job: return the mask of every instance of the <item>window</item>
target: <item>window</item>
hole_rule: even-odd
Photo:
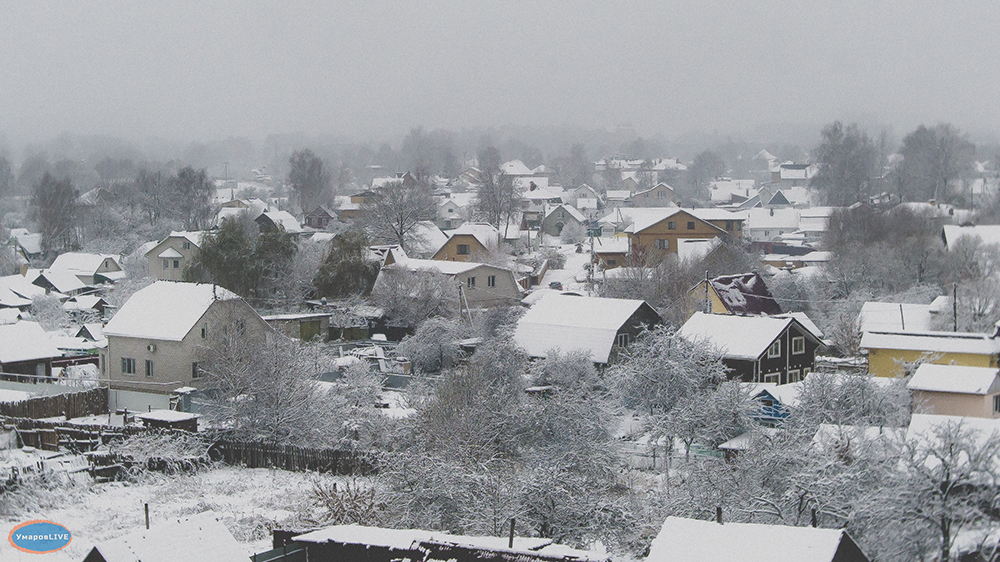
[[[492,275],[489,275],[487,279],[487,283],[488,287],[496,287],[496,276]]]
[[[657,192],[657,198],[666,198],[667,194],[665,190],[661,190]]]
[[[776,383],[776,384],[780,383],[780,373],[772,373],[764,375],[764,382],[767,383]]]
[[[451,227],[451,220],[445,220],[444,223],[444,228],[446,229],[450,229]]]
[[[629,334],[625,333],[617,334],[616,340],[616,344],[620,347],[627,347],[629,340]]]
[[[657,239],[655,242],[656,249],[663,250],[670,250],[670,239]]]
[[[742,230],[742,221],[736,221],[736,229],[738,230]]]
[[[454,209],[450,208],[449,207],[448,212],[449,214],[454,213]]]
[[[774,403],[773,400],[767,399],[761,399],[761,401],[762,407],[767,408],[769,409],[774,407]]]
[[[805,353],[805,337],[792,337],[792,354],[796,355]]]
[[[192,365],[192,378],[195,379],[202,378],[202,373],[199,366],[198,362],[193,362]]]
[[[185,241],[184,243],[183,241],[183,249],[188,250],[191,248],[191,244],[189,241]]]
[[[694,230],[695,228],[695,222],[693,221],[688,221],[687,224],[687,230]]]
[[[205,339],[207,336],[207,325],[203,325],[201,328],[200,333],[202,339]]]
[[[993,396],[993,402],[994,412],[996,413],[1000,413],[1000,394]]]
[[[457,254],[460,255],[469,255],[470,253],[470,246],[467,244],[458,244],[457,247]]]
[[[674,221],[668,221],[668,230],[675,230],[676,228],[676,222]]]
[[[788,383],[792,383],[797,382],[801,380],[800,375],[800,370],[790,370],[788,373]]]
[[[776,339],[769,348],[767,354],[769,358],[775,358],[781,356],[781,341]]]
[[[121,357],[121,366],[122,374],[135,374],[136,370],[136,360],[133,358],[129,358]]]
[[[174,269],[178,269],[180,260],[178,259],[174,259],[173,262],[173,267]]]
[[[616,265],[616,260],[612,259],[607,259],[609,260],[606,260],[607,265],[613,266]]]
[[[476,284],[476,277],[468,277],[467,280],[467,287],[470,288],[475,288]]]
[[[145,376],[151,379],[154,375],[153,366],[153,361],[147,359],[145,362]]]
[[[169,269],[169,261],[168,259],[164,259],[162,260],[163,268],[164,270]]]
[[[734,225],[734,221],[730,220],[727,220],[726,223],[726,230],[729,231],[733,230]]]

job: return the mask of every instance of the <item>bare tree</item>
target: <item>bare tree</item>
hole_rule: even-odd
[[[366,226],[375,240],[398,244],[405,249],[408,236],[421,220],[426,220],[435,217],[436,206],[429,185],[419,182],[393,181],[375,189],[375,194],[362,205],[362,209]]]

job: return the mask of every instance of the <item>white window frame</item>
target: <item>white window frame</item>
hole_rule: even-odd
[[[805,353],[805,336],[792,337],[792,355],[800,355]]]
[[[470,276],[472,277],[467,277],[467,287],[473,290],[476,286],[476,277],[474,276]]]
[[[781,357],[781,340],[779,339],[774,341],[768,349],[767,354],[767,358],[776,358]]]
[[[136,360],[133,358],[121,357],[121,368],[122,374],[129,375],[136,375]]]
[[[994,413],[1000,413],[1000,394],[996,394],[998,395],[994,395],[993,399]]]
[[[794,370],[789,370],[788,373],[787,382],[790,383],[799,382],[801,379],[801,372],[798,368]]]
[[[145,359],[145,376],[148,378],[154,378],[154,362],[150,359]]]
[[[487,286],[493,288],[491,287],[496,287],[496,277],[495,275],[491,275],[487,277]]]
[[[763,383],[780,383],[780,373],[771,373],[763,375]]]

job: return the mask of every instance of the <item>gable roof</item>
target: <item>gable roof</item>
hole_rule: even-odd
[[[172,231],[168,236],[158,242],[144,254],[147,258],[151,258],[150,254],[159,246],[171,238],[180,238],[185,240],[200,248],[203,239],[206,234],[206,231]]]
[[[281,226],[286,233],[297,233],[302,231],[301,226],[296,218],[286,211],[277,210],[275,211],[265,211],[255,219],[260,222],[261,217],[266,217],[270,222],[276,226]]]
[[[429,255],[434,253],[446,243],[448,238],[438,226],[430,221],[419,221],[414,226],[404,237],[407,246],[414,255]]]
[[[995,368],[973,367],[954,365],[940,365],[925,363],[919,366],[907,384],[909,390],[985,395],[1000,392],[1000,369]]]
[[[427,271],[436,272],[451,276],[463,273],[484,265],[486,264],[474,262],[465,262],[427,259],[417,259],[408,258],[404,259],[398,259],[395,263],[385,266],[384,270],[396,268],[418,271]]]
[[[515,159],[501,164],[500,168],[503,173],[513,176],[530,176],[535,173],[525,165],[522,161]]]
[[[532,357],[546,357],[550,350],[557,349],[564,353],[576,350],[587,352],[591,360],[598,363],[607,363],[618,331],[641,306],[650,306],[641,300],[587,297],[558,294],[551,294],[537,301],[518,321],[514,336],[514,341]]]
[[[843,541],[849,541],[851,546],[856,547],[843,529],[828,529],[779,525],[736,523],[719,524],[715,522],[673,517],[668,517],[650,547],[646,562],[665,562],[673,560],[727,562],[831,562],[835,557]]]
[[[49,336],[37,322],[20,321],[13,324],[0,325],[0,363],[7,363],[59,357],[63,355],[54,344]]]
[[[972,226],[944,225],[943,230],[943,236],[946,247],[950,250],[962,237],[977,238],[984,244],[1000,244],[1000,225],[978,225]]]
[[[489,224],[483,223],[468,222],[455,229],[445,232],[448,236],[448,240],[458,235],[471,235],[485,248],[491,248],[497,245],[499,238],[499,231],[493,226]]]
[[[551,207],[546,214],[546,219],[551,215],[557,210],[562,209],[566,211],[570,216],[578,222],[583,223],[587,220],[585,216],[576,209],[569,205],[565,204],[560,204],[560,205]]]
[[[759,274],[752,272],[743,274],[718,277],[710,280],[710,284],[725,307],[731,314],[752,315],[764,314],[769,315],[782,313],[780,306],[768,289],[763,279]]]
[[[861,332],[876,331],[904,331],[925,332],[931,329],[932,317],[932,305],[877,302],[865,302],[858,316],[858,325]]]
[[[54,270],[64,270],[77,275],[93,275],[104,264],[105,260],[110,259],[120,268],[118,261],[118,256],[107,254],[86,253],[78,252],[68,252],[60,255],[56,257],[49,269]]]
[[[103,331],[104,335],[175,341],[181,341],[215,301],[240,298],[234,293],[217,285],[187,283],[164,281],[158,281],[134,293],[105,327]]]
[[[238,543],[214,512],[205,512],[175,521],[159,524],[147,529],[138,530],[118,538],[96,544],[86,560],[103,560],[107,562],[174,562],[178,560],[193,562],[223,562],[249,559],[246,549]],[[96,551],[101,558],[92,557]]]
[[[704,341],[716,346],[727,358],[755,360],[765,353],[772,342],[780,336],[788,328],[794,324],[808,337],[819,343],[820,339],[795,319],[790,317],[783,318],[762,316],[741,316],[708,314],[697,312],[679,329],[678,334],[687,339],[695,341]]]
[[[62,270],[45,269],[45,270],[30,269],[26,271],[25,279],[30,279],[32,284],[40,286],[38,282],[41,277],[43,279],[57,291],[61,293],[68,293],[86,288],[86,285],[80,281],[78,277],[70,272]]]
[[[638,191],[633,195],[636,196],[652,192],[662,187],[667,188],[672,194],[675,190],[672,187],[662,181],[654,186],[644,190]]]

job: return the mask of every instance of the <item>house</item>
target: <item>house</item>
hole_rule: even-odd
[[[148,412],[136,414],[135,417],[143,422],[144,427],[150,428],[171,430],[176,429],[196,433],[198,432],[198,421],[199,415],[182,411],[171,410],[167,409],[150,409]]]
[[[766,524],[737,523],[731,522],[722,523],[720,514],[718,521],[706,521],[668,516],[659,533],[651,543],[646,562],[700,561],[723,562],[869,562],[865,555],[844,529],[833,529]]]
[[[37,322],[20,321],[12,324],[0,325],[0,372],[38,377],[52,377],[52,360],[63,355]]]
[[[332,221],[336,220],[336,217],[333,211],[322,205],[319,205],[305,215],[305,226],[319,230],[325,230]]]
[[[581,351],[588,355],[594,363],[608,364],[617,348],[624,348],[644,330],[661,323],[661,318],[649,304],[640,300],[587,297],[563,294],[552,294],[538,300],[518,321],[514,336],[514,341],[532,357],[546,357],[550,351],[556,350],[562,353]]]
[[[813,165],[788,161],[771,169],[771,182],[785,187],[802,186],[807,186],[809,181],[816,173],[817,167]]]
[[[168,393],[181,386],[201,387],[203,382],[199,362],[205,360],[205,353],[211,346],[214,337],[235,331],[250,340],[267,338],[276,333],[240,296],[216,285],[158,281],[134,293],[103,329],[103,334],[109,343],[101,353],[101,377],[110,379],[112,388],[158,393]]]
[[[752,415],[764,427],[779,427],[789,415],[792,409],[799,404],[799,397],[803,385],[801,381],[782,385],[774,383],[741,383],[748,386],[752,400],[756,401],[759,405],[759,410]]]
[[[631,201],[635,207],[666,207],[676,205],[678,199],[674,189],[665,183],[662,182],[651,188],[635,192],[631,197]]]
[[[749,209],[746,227],[744,234],[752,241],[772,241],[783,235],[797,232],[800,227],[800,210],[792,208],[767,208],[759,207]]]
[[[447,243],[448,237],[434,222],[428,221],[418,221],[404,236],[404,240],[408,255],[420,258],[429,258],[435,254],[441,247]]]
[[[249,558],[246,550],[233,536],[215,513],[206,512],[156,524],[147,529],[141,529],[95,545],[84,559],[84,562],[174,562],[182,560],[186,562],[244,562]]]
[[[942,239],[947,249],[951,250],[955,248],[959,241],[965,238],[972,240],[977,240],[983,244],[1000,244],[1000,225],[969,225],[965,226],[953,225],[944,225],[942,229]]]
[[[522,537],[466,536],[414,529],[395,529],[348,525],[337,525],[304,533],[274,532],[273,550],[253,555],[255,560],[273,562],[336,561],[390,562],[399,561],[450,562],[611,562],[607,554],[578,550],[555,543],[549,538]]]
[[[301,226],[296,218],[287,211],[275,210],[269,210],[262,213],[253,220],[257,223],[261,232],[274,232],[280,229],[289,234],[300,234],[302,230]]]
[[[629,244],[629,239],[625,236],[616,236],[612,237],[594,237],[593,249],[594,263],[599,265],[601,269],[606,270],[614,269],[626,265],[628,256],[630,255]]]
[[[960,365],[974,367],[995,368],[1000,367],[1000,339],[996,334],[930,331],[922,332],[880,331],[868,331],[861,334],[860,350],[868,355],[868,370],[871,375],[891,378],[907,374],[919,363],[930,363],[942,365]]]
[[[913,400],[918,409],[922,409],[923,413],[988,418],[1000,418],[1000,369],[987,367],[971,367],[956,365],[940,365],[925,363],[918,367],[908,382],[906,387],[913,393]]]
[[[798,382],[815,368],[815,354],[823,345],[819,337],[793,317],[742,316],[695,313],[677,332],[688,340],[707,343],[716,347],[723,357],[723,362],[731,372],[730,377],[747,382],[784,384]]]
[[[27,229],[21,228],[15,228],[10,231],[11,235],[15,240],[15,245],[18,252],[28,261],[41,258],[43,254],[42,247],[42,235],[39,233],[30,233]]]
[[[702,281],[688,292],[695,301],[703,304],[699,307],[704,311],[714,314],[764,315],[782,314],[780,306],[768,289],[762,277],[754,272],[736,275],[722,276],[706,281]]]
[[[499,244],[500,236],[499,231],[490,224],[482,223],[466,223],[458,228],[448,232],[448,240],[432,255],[431,260],[454,261],[474,261],[479,256],[484,256],[496,249]]]
[[[146,252],[148,276],[161,280],[182,281],[184,271],[197,255],[205,233],[204,231],[175,231]]]
[[[398,259],[394,262],[381,268],[374,287],[393,282],[394,273],[398,271],[412,271],[443,275],[455,282],[456,290],[454,294],[460,308],[479,308],[497,306],[510,306],[520,301],[522,288],[512,270],[481,263],[462,261],[451,261],[416,259]]]
[[[305,341],[315,340],[326,341],[329,335],[330,321],[330,313],[295,313],[268,315],[262,317],[272,328],[290,338]]]
[[[719,209],[686,209],[674,208],[621,208],[601,219],[602,223],[631,223],[623,229],[630,241],[630,253],[635,254],[662,255],[678,253],[678,246],[682,240],[695,239],[706,240],[723,236],[741,238],[744,218],[740,215]]]
[[[443,229],[448,230],[457,228],[467,221],[470,214],[468,206],[462,205],[459,200],[449,197],[443,200],[438,204],[437,217],[439,227]]]
[[[68,299],[62,304],[62,308],[69,313],[94,314],[103,315],[104,311],[108,304],[104,299],[95,295],[78,295]]]
[[[15,308],[26,311],[31,305],[34,297],[46,294],[46,289],[34,284],[23,275],[17,274],[0,277],[0,308]]]
[[[875,302],[864,302],[857,321],[860,332],[880,331],[895,332],[925,332],[933,329],[934,321],[950,309],[950,298],[943,296],[939,296],[932,303],[927,305],[903,303]]]
[[[710,183],[709,190],[712,203],[717,205],[739,203],[757,195],[756,182],[752,179],[740,179],[734,180],[730,178],[721,178]]]
[[[66,271],[46,269],[44,270],[28,269],[25,274],[25,278],[31,281],[32,284],[44,289],[47,294],[52,292],[59,293],[63,295],[78,295],[88,288],[74,275]]]
[[[587,225],[587,218],[575,208],[566,204],[561,204],[548,209],[539,227],[542,232],[551,236],[561,236],[563,228],[569,225],[582,226]]]
[[[119,263],[120,257],[114,255],[76,252],[60,254],[48,269],[55,271],[64,271],[74,275],[85,285],[90,286],[106,283],[113,283],[125,278],[126,274]]]

